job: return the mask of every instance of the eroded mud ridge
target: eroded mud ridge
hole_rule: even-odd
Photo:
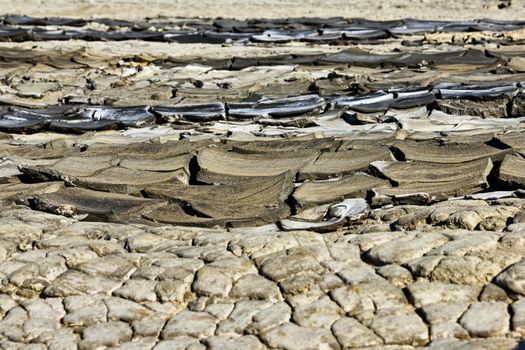
[[[158,18],[134,22],[108,19],[36,18],[12,15],[1,17],[0,47],[0,348],[5,349],[290,349],[518,349],[525,334],[525,28],[525,22],[484,20],[463,22],[401,20],[385,22],[340,18],[236,21],[219,19]]]

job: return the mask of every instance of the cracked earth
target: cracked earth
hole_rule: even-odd
[[[316,13],[317,1],[305,2],[303,12],[288,1],[281,4],[295,19],[259,5],[232,14],[211,4],[207,10],[188,5],[178,12],[171,8],[161,13],[158,0],[139,17],[138,2],[129,1],[130,14],[98,1],[69,3],[54,12],[49,5],[0,4],[0,90],[0,349],[274,349],[507,350],[524,348],[525,328],[525,25],[521,1],[472,1],[467,5],[422,1],[413,8],[433,8],[426,17],[415,16],[402,1],[385,1],[380,8],[355,5],[364,14],[359,19],[337,1]],[[448,15],[443,6],[459,9]]]

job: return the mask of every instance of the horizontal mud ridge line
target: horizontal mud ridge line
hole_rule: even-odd
[[[487,31],[498,32],[512,31],[525,28],[525,21],[499,21],[482,19],[469,21],[429,21],[409,19],[394,21],[375,21],[356,18],[351,19],[335,18],[322,19],[316,18],[303,18],[274,20],[264,19],[241,20],[174,18],[157,18],[134,22],[110,19],[39,18],[16,15],[7,15],[0,18],[0,41],[13,41],[18,42],[29,41],[68,40],[72,39],[98,41],[140,40],[166,42],[219,44],[227,42],[252,42],[275,43],[298,41],[317,43],[344,41],[357,41],[372,42],[402,36],[441,32],[447,33]],[[107,30],[93,29],[88,26],[93,24],[107,26]],[[48,30],[46,26],[53,26]],[[155,26],[155,30],[148,29]]]
[[[463,104],[468,103],[471,108],[483,109],[484,105],[490,105],[492,100],[505,99],[504,108],[494,117],[518,117],[513,111],[517,113],[522,110],[525,99],[511,97],[523,95],[522,83],[502,85],[477,85],[441,84],[416,91],[410,88],[405,92],[397,89],[392,93],[385,90],[362,95],[328,97],[324,98],[314,94],[272,99],[262,98],[255,102],[221,103],[223,102],[185,104],[181,103],[170,106],[115,107],[96,105],[58,105],[40,109],[35,109],[13,106],[0,106],[0,131],[32,133],[44,130],[51,130],[68,133],[80,133],[88,131],[107,130],[158,124],[183,122],[196,124],[229,121],[257,120],[261,118],[282,119],[308,114],[320,116],[327,105],[336,110],[347,111],[342,119],[351,124],[360,123],[352,113],[383,113],[390,109],[401,110],[427,106],[430,108],[456,114],[455,110],[460,111],[462,107],[453,103]]]

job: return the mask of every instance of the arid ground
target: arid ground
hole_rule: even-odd
[[[525,333],[525,0],[422,1],[238,1],[133,1],[22,1],[0,1],[0,349],[273,349],[506,350],[523,348]]]

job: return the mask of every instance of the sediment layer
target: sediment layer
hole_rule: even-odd
[[[523,21],[436,21],[414,20],[379,21],[335,18],[225,20],[164,17],[142,20],[98,18],[39,18],[13,15],[1,17],[0,55],[0,349],[32,347],[58,349],[138,348],[151,349],[479,349],[514,349],[523,345],[525,194],[525,70]]]

